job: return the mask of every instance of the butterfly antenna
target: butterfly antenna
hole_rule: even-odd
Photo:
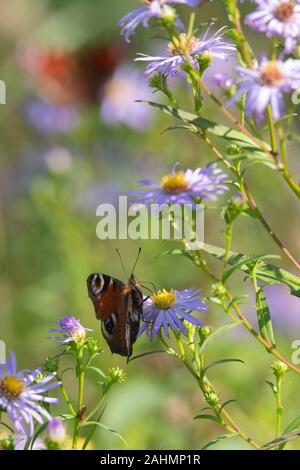
[[[127,279],[129,277],[125,269],[122,259],[121,255],[117,247],[116,250],[116,251],[120,260],[121,265],[124,273]]]
[[[142,248],[141,250],[141,247],[139,247],[138,254],[132,269],[131,274],[134,273],[135,268],[138,262],[141,252]]]

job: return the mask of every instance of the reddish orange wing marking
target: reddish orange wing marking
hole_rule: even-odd
[[[113,285],[112,281],[108,288],[103,292],[100,295],[95,301],[96,313],[97,318],[103,321],[107,318],[113,313],[120,311],[120,306],[123,306],[122,311],[124,307],[124,299],[127,299],[127,295],[131,289],[129,286],[123,286]]]

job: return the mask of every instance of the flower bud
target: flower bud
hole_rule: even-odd
[[[223,284],[222,282],[218,282],[212,286],[212,291],[214,295],[220,298],[224,297],[226,293],[226,288]]]
[[[14,440],[12,436],[10,436],[6,437],[0,438],[0,450],[14,450]]]
[[[288,369],[288,366],[284,363],[280,361],[276,361],[271,365],[271,369],[272,369],[275,376],[278,379],[284,376]]]
[[[218,395],[214,392],[210,392],[205,395],[205,396],[207,403],[212,406],[215,406],[220,403],[220,400]]]
[[[86,344],[90,355],[93,355],[99,352],[100,350],[100,348],[98,340],[90,337],[88,337],[86,341]]]
[[[48,424],[46,432],[46,438],[47,448],[50,450],[56,450],[60,449],[65,441],[66,437],[66,429],[61,419],[57,418],[53,418]]]
[[[174,8],[167,6],[165,6],[162,11],[162,21],[170,25],[174,24],[176,17],[176,12]]]
[[[46,373],[50,373],[57,372],[59,364],[59,359],[55,357],[48,357],[44,363],[43,365],[43,369]]]
[[[202,326],[204,327],[199,328],[199,334],[201,342],[203,342],[212,332],[213,331],[213,327],[208,325],[206,326]]]

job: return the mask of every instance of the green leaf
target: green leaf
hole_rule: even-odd
[[[220,415],[222,411],[227,405],[229,405],[231,403],[233,403],[237,401],[238,400],[232,399],[227,400],[226,402],[224,402],[219,411]]]
[[[266,297],[263,289],[259,289],[256,295],[256,308],[259,327],[262,336],[272,347],[276,347],[275,342],[272,323],[271,318],[270,312]]]
[[[81,423],[81,428],[84,427],[93,426],[97,426],[110,432],[116,435],[125,445],[128,449],[128,445],[126,441],[121,435],[121,434],[114,430],[115,429],[110,428],[104,424],[97,421],[89,421],[82,424]]]
[[[277,396],[277,388],[275,384],[270,381],[266,380],[265,383],[270,387],[272,391],[275,396],[276,398]]]
[[[232,322],[224,325],[213,331],[203,342],[198,352],[199,356],[202,354],[208,345],[212,340],[220,335],[226,331],[237,326],[241,324],[241,321],[237,320],[237,321]]]
[[[70,420],[75,418],[77,416],[75,416],[71,414],[62,413],[64,414],[60,414],[59,417],[60,417],[64,420]]]
[[[224,282],[237,270],[244,266],[251,268],[254,264],[265,259],[280,259],[280,256],[276,255],[257,255],[253,256],[249,255],[242,255],[238,260],[238,261],[225,271],[223,275],[222,280]]]
[[[167,114],[172,116],[186,123],[196,127],[224,140],[230,144],[234,144],[241,148],[244,157],[251,158],[260,158],[272,162],[271,157],[265,152],[250,138],[241,132],[219,124],[182,110],[178,108],[150,101],[141,101],[148,104],[151,106],[159,109]],[[260,141],[268,150],[271,150],[267,143]],[[192,128],[192,132],[195,132]]]
[[[37,439],[46,429],[48,425],[48,423],[45,423],[39,427],[35,433],[31,441],[30,442],[30,446],[29,444],[31,451],[33,448],[34,444]]]
[[[12,433],[14,433],[14,431],[10,426],[5,423],[1,421],[0,420],[0,425],[4,427],[10,431]]]
[[[289,289],[292,295],[300,297],[300,278],[283,269],[268,263],[261,261],[256,269],[256,277],[261,281],[269,285],[276,283],[282,283],[286,285]],[[225,254],[225,250],[222,248],[207,244],[204,244],[202,250],[220,260],[220,261],[224,261]],[[227,263],[232,266],[238,263],[245,255],[240,253],[230,252],[228,257]],[[246,273],[247,275],[251,276],[251,270],[247,264],[243,264],[239,266],[239,269]]]
[[[298,416],[287,426],[284,432],[285,434],[295,430],[296,429],[300,428],[300,416]]]
[[[87,447],[97,427],[97,425],[94,425],[87,436],[82,447],[82,450],[85,450]],[[106,409],[107,404],[105,404],[98,417],[96,421],[98,424],[102,418],[104,413]]]
[[[216,416],[205,414],[201,414],[196,416],[192,419],[197,420],[201,419],[204,420],[209,420],[219,423],[217,424],[222,424],[221,419]]]
[[[262,446],[260,449],[263,450],[268,450],[286,443],[291,440],[296,439],[294,438],[300,437],[300,429],[297,429],[297,430],[283,435],[278,438],[275,439]]]
[[[238,434],[236,433],[231,433],[229,434],[223,435],[216,438],[210,441],[201,448],[201,450],[206,450],[219,442],[225,439],[227,439],[238,436]]]
[[[299,428],[300,428],[300,416],[298,416],[287,426],[284,432],[284,434],[290,433],[290,432],[295,430]],[[286,443],[282,443],[279,447],[279,450],[283,450],[285,446]]]
[[[162,349],[161,350],[157,350],[151,351],[134,356],[130,358],[129,362],[131,362],[132,361],[143,357],[152,355],[162,353],[166,353],[166,351]]]
[[[290,133],[289,135],[288,133],[287,139],[291,141],[294,141],[298,143],[300,142],[300,137],[299,135],[294,133]]]
[[[94,366],[90,366],[86,369],[91,370],[95,372],[103,378],[106,378],[106,375],[101,369]]]
[[[184,256],[191,260],[191,261],[195,262],[195,256],[191,250],[177,249],[171,249],[173,250],[168,250],[158,255],[157,258],[168,255],[179,255]]]
[[[238,359],[233,359],[229,358],[227,359],[223,359],[217,360],[209,364],[203,371],[203,373],[204,373],[209,369],[217,365],[220,365],[225,363],[234,362],[238,362],[244,364],[246,363],[242,360]]]

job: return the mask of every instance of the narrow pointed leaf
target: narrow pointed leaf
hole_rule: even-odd
[[[256,269],[256,278],[269,285],[277,283],[283,283],[288,287],[292,295],[300,297],[300,278],[297,276],[289,272],[274,265],[260,261],[259,265]],[[208,244],[204,244],[202,250],[223,262],[225,255],[225,249]],[[240,253],[230,252],[227,263],[232,266],[239,262],[245,255]],[[251,276],[251,270],[247,264],[239,265],[239,269],[246,273],[247,275]]]
[[[228,330],[233,328],[241,324],[241,321],[238,320],[227,324],[226,324],[219,328],[213,331],[203,342],[198,352],[199,355],[201,355],[204,351],[210,342],[217,337]]]
[[[161,111],[197,128],[213,135],[226,141],[227,144],[234,144],[239,146],[245,157],[245,155],[249,158],[260,158],[265,159],[271,162],[272,160],[270,156],[265,152],[250,138],[243,133],[225,126],[203,118],[191,113],[182,110],[178,108],[150,101],[143,101],[151,106],[161,110]],[[269,144],[261,141],[260,142],[266,149],[270,150]]]
[[[228,363],[238,362],[244,364],[245,362],[239,359],[233,359],[230,358],[226,359],[222,359],[215,361],[211,363],[204,369],[203,373],[205,372],[209,369],[215,366],[223,364]]]
[[[287,426],[284,432],[284,434],[286,434],[299,428],[300,428],[300,416],[298,416]],[[284,443],[279,446],[279,450],[283,450],[286,444],[287,443]]]
[[[212,415],[205,414],[201,414],[196,416],[192,419],[197,420],[209,420],[219,423],[217,424],[221,424],[221,420],[217,417]]]
[[[261,450],[268,450],[286,443],[296,438],[300,437],[300,429],[296,430],[286,434],[285,434],[269,442],[261,447]]]
[[[259,327],[261,335],[266,341],[274,347],[276,346],[274,336],[273,329],[270,312],[266,297],[263,289],[259,289],[256,295],[256,308]]]
[[[232,433],[224,435],[223,435],[216,438],[210,441],[201,448],[201,450],[206,450],[216,444],[223,440],[238,436],[238,434],[236,433]]]
[[[159,349],[161,350],[156,350],[147,352],[131,357],[129,361],[130,362],[137,359],[148,356],[156,354],[165,353],[167,352],[163,349]]]
[[[125,445],[128,449],[128,445],[126,441],[121,435],[121,434],[116,431],[115,430],[110,428],[104,424],[100,422],[96,421],[89,421],[82,424],[81,427],[96,426],[97,426],[110,432],[116,435]]]
[[[280,259],[280,256],[276,255],[256,255],[254,256],[242,255],[238,261],[234,264],[229,267],[224,273],[222,279],[224,283],[236,270],[240,269],[245,266],[251,268],[251,266],[258,262],[258,261],[262,261],[266,259]]]

